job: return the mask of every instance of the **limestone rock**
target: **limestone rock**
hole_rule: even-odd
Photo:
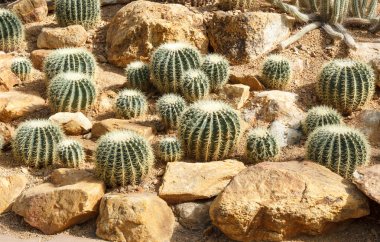
[[[359,120],[361,120],[357,123],[362,132],[366,135],[373,144],[376,144],[380,142],[380,111],[372,110],[365,110],[360,113]]]
[[[37,39],[37,44],[38,48],[45,49],[55,49],[69,47],[80,47],[84,45],[88,37],[88,34],[84,27],[80,25],[73,25],[65,27],[57,28],[59,27],[53,28],[43,28]]]
[[[184,227],[188,229],[195,230],[199,230],[206,229],[211,223],[210,217],[209,214],[209,210],[211,202],[189,202],[187,203],[183,203],[175,205],[174,210],[174,211],[178,218],[179,223]]]
[[[236,109],[241,109],[247,101],[249,97],[250,93],[250,91],[249,93],[250,87],[246,85],[240,84],[227,84],[223,87],[222,92],[222,98],[224,99]]]
[[[317,235],[323,233],[333,225],[343,221],[369,215],[369,208],[367,199],[353,184],[324,167],[312,162],[305,162],[292,161],[288,162],[264,162],[250,167],[238,174],[211,204],[210,213],[212,222],[225,234],[232,239],[240,241],[282,241],[288,238],[301,234]]]
[[[48,12],[48,7],[46,1],[47,0],[21,0],[19,1],[13,5],[12,9],[21,19],[24,23],[28,23],[37,22],[43,21],[47,16]]]
[[[31,52],[30,58],[33,64],[34,68],[35,68],[41,71],[43,70],[43,63],[45,59],[53,50],[39,49]]]
[[[276,120],[271,124],[269,128],[269,132],[275,137],[278,143],[278,144],[281,148],[284,147],[299,144],[302,137],[302,133],[298,130],[288,127],[281,122]]]
[[[259,74],[257,72],[252,70],[252,68],[245,67],[239,66],[232,66],[230,72],[230,82],[234,84],[243,84],[249,86],[251,91],[261,91],[265,89],[265,88],[261,82],[255,77]]]
[[[0,176],[0,213],[1,214],[10,210],[12,205],[14,201],[21,193],[24,190],[27,183],[27,178],[23,175],[13,175],[9,176]]]
[[[105,191],[105,186],[103,182],[94,178],[92,173],[85,170],[70,169],[62,168],[54,171],[51,175],[51,182],[42,184],[31,188],[22,193],[15,202],[13,206],[13,211],[22,216],[27,223],[47,234],[54,234],[62,231],[73,225],[81,223],[95,217],[98,213],[99,202],[103,196]]]
[[[21,83],[21,80],[12,72],[10,68],[2,67],[0,67],[0,91],[8,91],[12,89],[15,86]]]
[[[82,113],[80,112],[73,113],[67,112],[61,112],[53,115],[48,119],[58,124],[62,127],[66,134],[71,135],[81,135],[90,132],[92,125],[91,121]]]
[[[230,181],[233,177],[245,168],[244,163],[234,160],[226,160],[224,161],[217,161],[201,163],[172,162],[167,164],[166,171],[163,178],[163,182],[159,190],[159,196],[170,203],[174,203],[189,202],[201,199],[207,199],[218,195]]]
[[[359,168],[354,172],[353,177],[353,181],[360,190],[364,193],[370,198],[380,204],[380,164],[377,164],[372,166]]]
[[[96,233],[98,237],[111,241],[123,241],[127,242],[142,241],[159,242],[170,241],[173,233],[175,219],[173,213],[168,205],[164,201],[154,194],[144,193],[135,193],[133,194],[106,194],[101,201],[100,212],[97,222],[97,228]]]

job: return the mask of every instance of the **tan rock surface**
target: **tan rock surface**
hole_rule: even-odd
[[[48,7],[46,1],[47,0],[21,0],[16,3],[12,6],[12,10],[21,18],[24,23],[29,23],[42,21],[47,17],[48,11]]]
[[[42,49],[38,49],[31,52],[30,58],[33,64],[34,68],[35,68],[41,71],[43,70],[43,63],[45,59],[53,50]]]
[[[361,191],[367,195],[370,198],[380,204],[380,164],[376,164],[376,165],[365,167],[360,168],[355,171],[353,175],[353,181]]]
[[[92,125],[91,121],[82,113],[80,112],[73,113],[67,112],[62,112],[54,114],[48,119],[58,124],[62,127],[66,134],[71,135],[81,135],[90,132]]]
[[[12,175],[10,176],[1,176],[0,179],[0,214],[6,212],[11,209],[11,207],[14,201],[21,193],[24,190],[27,183],[27,178],[23,175]]]
[[[13,87],[19,84],[21,84],[21,80],[12,72],[10,68],[4,67],[0,67],[0,91],[8,91],[12,89],[13,89]]]
[[[43,28],[37,39],[37,44],[38,48],[45,49],[55,49],[69,47],[80,47],[84,45],[88,37],[88,34],[84,27],[80,25],[73,25],[65,27],[57,28],[59,27],[51,28]]]

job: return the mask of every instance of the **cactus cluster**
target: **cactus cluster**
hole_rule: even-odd
[[[58,112],[75,112],[84,110],[85,111],[95,102],[96,94],[96,88],[94,83],[92,79],[88,76],[84,74],[80,73],[70,72],[66,72],[58,75],[53,78],[48,88],[48,100],[51,107],[53,111]]]
[[[29,79],[31,75],[32,68],[32,64],[30,60],[26,58],[22,57],[18,57],[13,60],[11,66],[11,70],[15,75],[19,77],[22,82],[29,80]]]
[[[157,100],[156,107],[158,113],[166,127],[170,129],[171,128],[176,128],[180,116],[185,109],[186,107],[186,102],[181,96],[174,94],[166,94]]]
[[[314,161],[323,165],[335,172],[346,178],[350,178],[357,167],[368,163],[370,155],[370,147],[364,135],[356,129],[340,125],[328,125],[315,129],[309,136],[306,144],[307,150],[307,159]]]
[[[305,134],[309,134],[317,128],[322,126],[331,125],[338,125],[343,124],[343,119],[341,115],[334,109],[327,106],[318,106],[310,109],[307,113],[307,115],[305,119],[302,123],[302,128]]]
[[[183,95],[186,100],[191,102],[199,100],[204,98],[209,95],[210,91],[210,82],[207,76],[202,70],[196,69],[191,69],[185,72],[184,72],[181,78],[180,83],[180,88]]]
[[[148,174],[152,167],[154,162],[154,157],[152,148],[146,139],[132,131],[125,130],[123,131],[116,131],[110,132],[104,135],[99,139],[95,154],[96,160],[96,168],[99,176],[108,186],[113,187],[121,185],[122,186],[139,184],[146,175]]]
[[[351,6],[352,6],[351,10],[352,16],[359,18],[372,19],[376,18],[376,13],[378,5],[378,0],[352,0],[352,2]]]
[[[165,93],[176,92],[180,91],[180,79],[184,72],[190,69],[196,69],[200,67],[201,63],[201,59],[199,51],[194,47],[186,43],[178,42],[173,43],[167,43],[160,46],[153,54],[151,60],[151,67],[152,83],[160,92]]]
[[[8,10],[4,9],[0,9],[0,50],[8,52],[8,51],[12,51],[18,49],[24,39],[24,31],[22,23],[18,17],[15,14]]]
[[[270,55],[264,62],[262,73],[262,80],[263,85],[267,88],[274,89],[283,90],[287,87],[290,82],[292,77],[292,73],[291,66],[289,60],[279,55]]]
[[[255,0],[219,0],[219,7],[220,9],[225,11],[234,10],[253,10],[254,8]]]
[[[366,64],[348,59],[344,59],[342,60],[333,60],[324,66],[317,85],[317,93],[322,102],[325,104],[333,107],[344,114],[348,114],[358,109],[371,99],[374,93],[375,87],[375,79],[374,72],[371,67]]]
[[[149,65],[143,62],[139,61],[136,61],[131,63],[126,67],[125,72],[127,79],[130,88],[138,89],[142,91],[147,91],[150,87],[150,72]]]
[[[219,160],[225,158],[235,149],[241,130],[241,125],[240,120],[236,112],[228,105],[220,101],[206,100],[202,100],[193,104],[182,114],[178,124],[179,130],[179,137],[182,142],[184,151],[187,155],[199,161],[206,161]]]
[[[159,159],[165,162],[171,162],[180,161],[183,157],[183,153],[182,146],[178,139],[174,137],[169,137],[163,139],[159,141],[158,148],[158,154],[157,154]]]
[[[56,17],[57,21],[60,26],[65,27],[71,25],[81,25],[87,29],[94,27],[98,23],[101,18],[100,11],[101,11],[100,4],[100,0],[56,0],[55,6]]]
[[[23,163],[28,166],[37,167],[45,167],[54,163],[59,142],[64,138],[64,134],[58,125],[48,120],[32,120],[21,123],[15,132],[15,135],[12,140],[12,149],[15,159]]]
[[[224,57],[220,55],[216,54],[208,54],[204,59],[201,68],[208,77],[210,81],[210,83],[211,91],[215,91],[220,89],[228,82],[229,78],[230,68],[228,60]]]
[[[115,107],[117,116],[127,119],[136,118],[140,116],[145,115],[148,109],[148,104],[147,99],[143,93],[141,91],[133,89],[125,89],[119,93],[116,99]]]
[[[269,133],[267,129],[261,128],[257,128],[252,130],[248,133],[247,140],[246,149],[246,153],[249,163],[256,163],[271,159],[276,157],[280,153],[280,149],[276,140],[274,136]]]
[[[59,161],[63,163],[64,165],[68,167],[75,168],[80,166],[80,164],[84,163],[85,158],[85,154],[82,145],[78,142],[74,140],[67,139],[65,140],[64,140],[58,144],[57,154]]]

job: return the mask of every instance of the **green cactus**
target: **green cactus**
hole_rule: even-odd
[[[75,168],[80,166],[80,164],[84,163],[85,158],[85,154],[82,145],[78,142],[74,140],[66,139],[59,143],[57,152],[59,161],[61,162],[68,167],[70,167]]]
[[[143,62],[139,61],[135,61],[135,62],[130,63],[125,70],[125,71],[127,78],[128,83],[131,88],[138,89],[142,91],[148,91],[151,85],[150,80],[150,72],[149,65]]]
[[[15,58],[12,62],[11,66],[11,70],[15,75],[19,77],[22,82],[29,80],[31,75],[32,68],[32,64],[30,60],[26,58],[20,57],[19,58]]]
[[[286,89],[291,80],[292,76],[292,72],[290,63],[288,59],[279,55],[271,55],[265,60],[262,71],[262,80],[261,80],[263,84],[266,88],[282,90]]]
[[[190,69],[194,69],[199,68],[201,63],[201,59],[199,51],[194,47],[188,44],[180,42],[174,43],[169,43],[161,45],[153,54],[151,59],[152,83],[161,93],[177,92],[181,90],[179,85],[181,77],[184,72]]]
[[[340,125],[327,125],[316,129],[310,134],[306,143],[307,151],[307,159],[314,161],[323,165],[335,172],[346,178],[350,178],[355,170],[358,166],[365,165],[369,162],[370,154],[370,147],[364,135],[356,129]]]
[[[179,142],[177,138],[173,137],[169,137],[163,139],[159,141],[158,148],[158,158],[163,161],[166,162],[173,162],[182,160],[183,156],[183,152],[181,143]]]
[[[228,105],[220,101],[206,100],[202,100],[193,104],[182,114],[178,124],[179,130],[179,137],[182,142],[185,153],[198,161],[206,161],[219,160],[224,158],[234,151],[236,145],[241,131],[241,125],[240,120],[236,112]]]
[[[252,129],[248,134],[247,138],[246,153],[250,163],[256,163],[272,159],[276,157],[280,153],[280,149],[276,140],[266,129],[261,128]]]
[[[378,4],[378,0],[352,0],[352,5],[351,3],[352,9],[351,8],[352,16],[358,18],[372,19],[376,18],[376,13]]]
[[[121,131],[115,131],[105,134],[99,139],[95,154],[96,160],[96,168],[99,176],[108,186],[113,187],[121,185],[121,186],[125,186],[129,184],[135,185],[140,183],[144,177],[148,174],[152,167],[154,162],[154,157],[152,148],[146,139],[132,131],[125,130]]]
[[[327,106],[316,106],[318,107],[314,107],[307,112],[307,115],[305,119],[302,123],[302,128],[305,134],[309,134],[317,128],[323,126],[336,124],[337,125],[343,124],[343,119],[341,115],[334,109]]]
[[[148,103],[147,99],[143,93],[141,91],[133,89],[125,89],[119,93],[117,98],[116,99],[115,107],[117,116],[127,119],[136,118],[140,116],[145,115],[148,109]]]
[[[45,167],[54,163],[55,161],[58,144],[64,137],[64,135],[62,131],[58,125],[48,120],[32,120],[21,123],[15,132],[15,135],[12,140],[12,149],[15,159],[23,163],[28,166],[37,167]]]
[[[53,78],[48,88],[48,100],[51,107],[53,111],[58,112],[76,112],[84,110],[85,111],[95,102],[96,96],[96,88],[93,80],[88,76],[84,74],[80,73],[70,72],[60,74]]]
[[[162,120],[166,127],[170,129],[172,128],[176,128],[180,116],[186,107],[186,102],[181,96],[174,94],[166,94],[164,95],[158,99],[156,104],[156,108]]]
[[[207,76],[204,72],[198,69],[192,69],[183,73],[183,74],[180,81],[180,88],[183,95],[186,100],[191,102],[199,100],[204,98],[209,95],[210,91],[210,81]]]
[[[367,101],[371,100],[375,89],[375,79],[374,72],[371,67],[366,64],[348,59],[344,59],[342,60],[334,60],[325,65],[320,75],[319,81],[317,85],[317,93],[322,102],[325,104],[333,107],[344,114],[348,114],[362,107]]]
[[[234,10],[253,10],[254,8],[255,0],[219,0],[219,7],[220,9],[225,11]]]
[[[210,54],[205,57],[203,62],[201,68],[209,78],[210,82],[211,91],[216,91],[220,89],[228,82],[229,78],[230,68],[228,60],[224,57],[220,55],[216,54]]]
[[[8,10],[4,9],[0,9],[0,50],[1,50],[6,52],[13,51],[19,48],[22,43],[24,39],[24,31],[22,23],[18,17],[15,14]]]
[[[94,56],[90,52],[85,49],[81,48],[65,48],[61,49],[57,49],[48,55],[44,62],[44,71],[47,76],[49,80],[53,78],[57,75],[63,72],[77,72],[84,73],[92,77],[96,76],[95,75],[96,67],[96,62]]]
[[[94,28],[101,18],[100,12],[101,12],[100,4],[100,0],[56,0],[55,9],[56,14],[56,18],[59,25],[65,27],[71,25],[81,25],[87,29]]]

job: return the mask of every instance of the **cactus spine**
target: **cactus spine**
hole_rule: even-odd
[[[179,142],[177,138],[172,137],[168,137],[163,139],[159,141],[158,148],[158,158],[165,162],[173,162],[181,160],[183,157],[183,152],[181,143]]]
[[[0,50],[7,52],[15,50],[19,48],[19,47],[22,43],[24,39],[24,31],[22,23],[18,17],[15,14],[8,10],[4,9],[0,9]]]
[[[143,178],[148,174],[154,163],[154,157],[152,149],[147,140],[138,134],[132,131],[125,130],[123,131],[114,131],[102,136],[99,140],[95,155],[96,159],[96,165],[97,171],[102,180],[104,180],[107,185],[111,187],[120,186],[118,185],[125,186],[129,184],[135,185],[140,183]]]
[[[318,106],[309,110],[305,119],[302,123],[302,128],[305,134],[309,134],[317,128],[323,126],[336,124],[337,125],[343,124],[343,119],[341,115],[334,109],[326,106]]]
[[[176,128],[180,116],[184,110],[186,106],[186,102],[181,96],[174,94],[166,94],[159,98],[156,104],[156,107],[160,117],[167,128]]]
[[[306,144],[307,150],[307,159],[314,161],[323,165],[335,172],[346,178],[350,178],[355,169],[359,166],[365,165],[369,162],[370,154],[370,147],[365,137],[360,131],[346,126],[336,125],[329,125],[315,129],[309,136]]]
[[[131,89],[126,89],[122,91],[121,91],[118,96],[116,100],[116,114],[120,117],[127,119],[135,118],[140,116],[145,115],[148,109],[148,104],[147,99],[143,93],[137,90]]]
[[[150,74],[149,65],[143,62],[139,61],[135,61],[135,62],[130,63],[125,70],[125,71],[127,78],[128,83],[131,88],[138,89],[142,91],[147,91],[149,88],[151,84],[150,83]]]
[[[180,84],[180,88],[183,95],[187,101],[196,101],[205,98],[210,92],[210,82],[204,71],[192,69],[185,72],[184,73],[181,78]]]
[[[221,10],[227,11],[232,10],[253,10],[255,1],[253,0],[220,0],[219,2],[219,6]]]
[[[205,73],[208,77],[210,81],[210,86],[212,91],[215,91],[222,88],[228,81],[229,79],[230,68],[228,60],[222,56],[217,54],[210,54],[205,57],[205,58],[202,64],[201,68]]]
[[[58,143],[63,139],[64,135],[59,126],[50,121],[46,120],[31,120],[22,123],[15,131],[15,135],[12,141],[12,148],[15,159],[23,163],[28,166],[37,167],[45,167],[54,163],[57,151]]]
[[[279,55],[272,55],[267,58],[264,63],[262,71],[262,81],[264,86],[271,89],[277,89],[281,90],[285,89],[291,80],[292,74],[291,66],[288,59],[285,58]]]
[[[30,76],[31,76],[32,64],[30,60],[26,58],[20,57],[19,58],[15,58],[12,62],[11,67],[12,72],[17,76],[19,77],[22,82],[29,80]]]
[[[246,149],[247,157],[250,163],[255,163],[260,162],[271,159],[275,157],[279,154],[280,150],[276,140],[266,129],[261,128],[257,128],[252,130],[248,133]]]
[[[202,100],[191,105],[181,116],[179,123],[179,137],[182,142],[185,153],[198,161],[204,161],[219,160],[228,156],[234,149],[237,143],[240,134],[241,128],[240,120],[236,112],[228,105],[220,101]]]
[[[85,154],[82,145],[78,142],[74,140],[72,140],[66,139],[58,144],[58,153],[57,151],[59,161],[61,162],[68,167],[70,167],[75,168],[80,166],[80,164],[84,163],[85,158]]]

